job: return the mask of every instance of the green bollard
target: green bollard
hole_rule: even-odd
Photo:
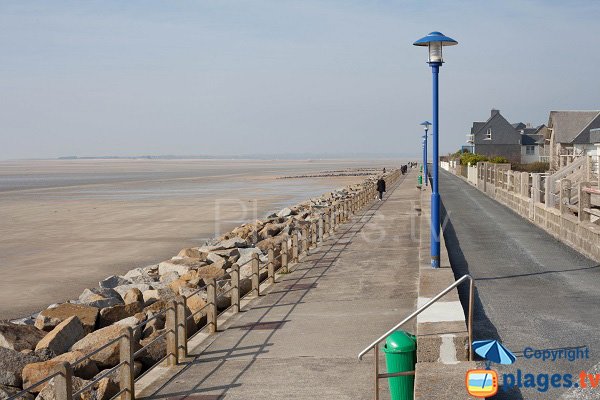
[[[420,186],[422,185],[422,181],[423,179],[422,175],[419,175],[418,178],[418,185]]]
[[[386,340],[386,343],[383,349],[386,360],[387,373],[404,372],[414,371],[416,360],[416,341],[415,336],[403,331],[399,330],[390,335]],[[391,400],[413,400],[414,394],[414,375],[403,376],[388,378]]]

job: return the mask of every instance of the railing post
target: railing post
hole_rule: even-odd
[[[533,199],[534,203],[541,203],[541,175],[538,173],[533,173],[532,176],[532,189],[531,198]]]
[[[347,199],[345,199],[344,204],[344,222],[347,222],[349,219],[349,200]]]
[[[186,318],[186,301],[185,297],[181,296],[176,296],[177,312],[177,320],[178,352],[178,360],[183,360],[187,355],[187,324],[188,322]]]
[[[268,268],[267,266],[268,274],[268,283],[272,283],[271,284],[275,283],[275,265],[274,250],[272,245],[268,249]]]
[[[289,272],[288,267],[288,242],[286,237],[281,243],[281,248],[280,253],[281,251],[281,266],[282,270],[285,274]]]
[[[560,201],[559,208],[561,215],[565,213],[568,209],[567,205],[570,205],[571,189],[571,180],[564,178],[560,182],[560,194],[559,199]]]
[[[168,302],[166,313],[166,323],[165,325],[167,330],[166,339],[166,346],[167,356],[166,361],[168,366],[174,366],[178,364],[178,345],[177,341],[178,337],[177,332],[177,317],[176,302],[172,300]]]
[[[292,232],[292,262],[296,263],[297,261],[298,263],[298,240],[297,231],[294,229]]]
[[[324,238],[324,221],[323,214],[321,214],[319,215],[318,226],[318,239],[316,239],[320,242],[323,242]]]
[[[231,288],[232,286],[231,295],[231,305],[234,313],[240,312],[240,271],[239,273],[240,268],[238,264],[233,264],[231,268]]]
[[[251,267],[252,265],[252,280],[251,278],[252,286],[252,292],[253,296],[258,297],[260,294],[259,283],[260,285],[260,272],[259,259],[258,254],[254,253],[252,255]]]
[[[521,172],[521,195],[525,197],[530,197],[529,190],[529,173],[527,172]]]
[[[73,374],[71,365],[67,362],[62,362],[56,367],[56,371],[59,375],[54,378],[55,380],[54,386],[55,392],[55,396],[56,400],[72,400],[72,395],[73,391],[72,384],[72,380]]]
[[[309,247],[316,247],[317,243],[317,224],[315,221],[311,221],[311,226],[310,224],[311,230],[310,228],[311,234],[311,246]]]
[[[579,201],[578,218],[579,222],[590,222],[591,218],[590,219],[590,214],[583,210],[586,208],[591,208],[591,194],[582,190],[585,188],[591,186],[589,182],[579,182]]]
[[[208,333],[212,334],[217,332],[217,297],[216,282],[215,278],[211,278],[206,281],[207,303],[207,317]]]
[[[132,327],[127,327],[122,330],[122,336],[119,343],[120,345],[120,361],[122,364],[120,368],[120,375],[119,380],[120,390],[122,391],[121,400],[135,400],[134,373],[134,363],[133,332]]]
[[[332,206],[332,207],[329,212],[329,227],[328,225],[329,230],[328,231],[329,235],[332,235],[334,233],[335,229],[335,206]]]
[[[307,226],[303,226],[301,230],[302,237],[301,244],[302,244],[301,253],[303,253],[306,255],[310,254],[309,253],[308,246],[308,228]]]

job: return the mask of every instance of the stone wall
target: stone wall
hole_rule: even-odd
[[[477,188],[529,221],[540,227],[559,240],[590,258],[600,262],[600,220],[596,220],[595,223],[583,220],[565,207],[562,211],[558,208],[550,207],[538,200],[541,196],[536,196],[535,180],[540,178],[531,174],[512,171],[501,164],[478,163]]]

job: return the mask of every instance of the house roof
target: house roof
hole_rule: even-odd
[[[553,129],[554,135],[554,141],[557,143],[571,143],[600,115],[600,111],[551,111],[549,118],[548,127]],[[586,140],[582,136],[580,140]]]
[[[522,135],[521,140],[522,138],[521,144],[524,145],[543,145],[544,143],[544,136],[541,134],[528,134],[526,133]]]
[[[486,122],[473,122],[473,125],[471,129],[471,134],[474,134],[478,132],[482,127],[486,125]]]

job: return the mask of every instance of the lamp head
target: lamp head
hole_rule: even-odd
[[[458,42],[455,40],[442,34],[443,33],[435,31],[430,33],[426,36],[420,39],[413,43],[413,45],[418,46],[427,46],[429,50],[429,56],[428,63],[443,63],[442,50],[442,46],[447,46],[456,45]]]
[[[428,121],[425,121],[420,124],[420,125],[424,126],[425,134],[427,134],[429,128],[432,124]]]

